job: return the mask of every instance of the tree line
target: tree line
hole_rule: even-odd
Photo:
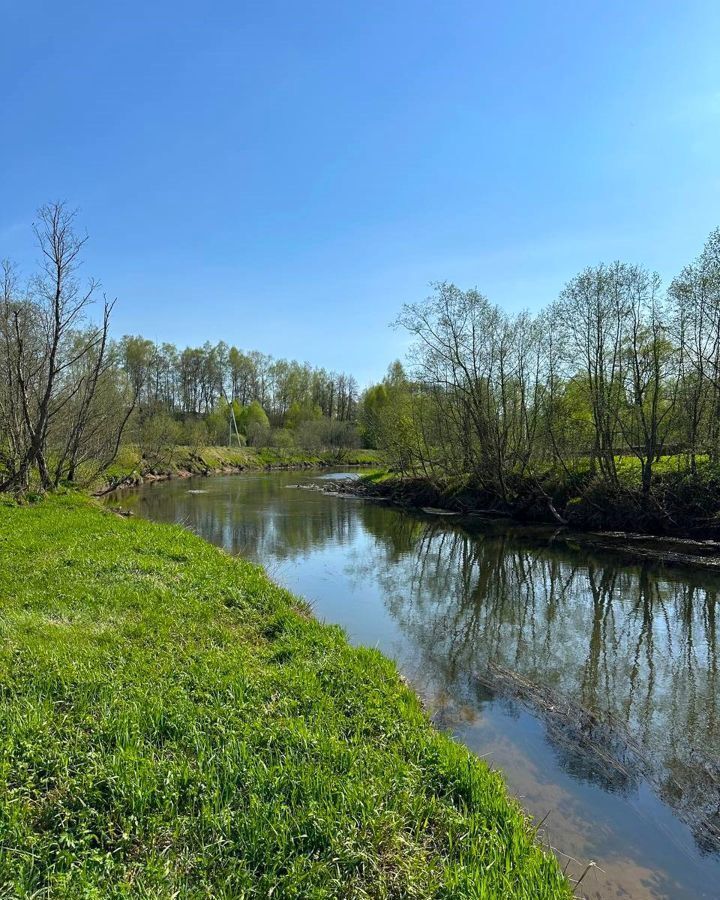
[[[33,227],[40,259],[37,271],[24,280],[12,261],[0,263],[0,491],[26,491],[34,477],[43,490],[77,480],[81,467],[89,478],[110,466],[123,442],[131,441],[156,450],[169,444],[210,444],[299,445],[311,449],[357,445],[358,385],[351,376],[247,351],[221,343],[180,350],[171,344],[159,345],[136,335],[113,341],[109,328],[114,301],[101,294],[97,281],[81,278],[82,252],[88,238],[78,230],[75,213],[59,202],[42,206]]]
[[[635,459],[642,493],[649,496],[659,460],[666,454],[680,454],[688,471],[695,474],[701,462],[720,462],[720,231],[711,233],[701,253],[664,288],[658,275],[640,265],[618,262],[588,267],[571,279],[553,302],[537,313],[508,314],[475,289],[463,290],[450,283],[438,283],[425,301],[404,305],[396,323],[414,338],[407,367],[394,363],[383,382],[370,388],[363,397],[362,418],[368,439],[385,452],[396,469],[435,480],[462,476],[506,502],[533,480],[540,491],[550,476],[570,481],[581,471],[611,487],[619,487],[626,457]]]
[[[292,360],[278,359],[256,351],[246,352],[222,342],[182,349],[168,343],[158,344],[139,336],[124,336],[116,347],[123,368],[138,397],[140,430],[159,421],[174,421],[176,429],[197,435],[198,428],[204,440],[214,444],[227,444],[239,439],[258,445],[269,440],[285,442],[291,433],[302,442],[315,444],[330,434],[350,440],[357,413],[358,387],[354,378],[344,373],[331,372]]]
[[[77,480],[79,470],[100,472],[112,462],[123,442],[136,442],[151,456],[172,445],[247,444],[258,446],[298,446],[311,450],[365,445],[378,447],[397,471],[435,481],[469,481],[508,504],[531,483],[542,494],[551,479],[575,484],[579,475],[619,489],[629,457],[636,461],[641,495],[650,497],[661,457],[676,453],[689,473],[720,462],[720,228],[711,234],[698,257],[664,287],[658,275],[639,265],[618,262],[586,268],[567,283],[555,300],[537,313],[507,313],[475,289],[463,290],[448,282],[437,283],[426,300],[404,305],[395,323],[415,339],[406,366],[394,362],[383,381],[361,395],[352,376],[219,343],[181,349],[133,335],[113,341],[109,328],[114,302],[101,294],[97,281],[81,279],[80,264],[87,237],[78,232],[74,213],[59,202],[41,207],[34,228],[40,259],[37,271],[24,281],[10,261],[0,269],[0,491],[25,490],[35,475],[42,489]]]
[[[255,351],[246,353],[221,341],[214,345],[208,342],[199,347],[188,347],[182,350],[169,343],[158,344],[138,336],[126,336],[119,342],[119,349],[125,369],[138,387],[139,396],[146,409],[163,408],[181,415],[208,415],[223,400],[245,406],[257,401],[266,411],[271,421],[281,426],[296,406],[310,405],[329,418],[352,419],[356,411],[358,388],[354,378],[343,373],[328,372],[305,363],[280,359]]]

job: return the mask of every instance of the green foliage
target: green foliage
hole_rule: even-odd
[[[388,387],[382,383],[371,386],[363,395],[361,407],[361,417],[363,438],[367,446],[377,448],[381,437],[382,420],[388,406]]]
[[[291,448],[295,445],[295,437],[292,431],[287,428],[276,428],[271,430],[269,440],[270,445],[276,449],[281,449],[285,450]]]
[[[127,374],[135,392],[139,395],[147,381],[152,368],[156,351],[155,344],[151,341],[140,336],[125,335],[118,348]]]
[[[267,415],[259,402],[254,401],[247,406],[241,408],[236,418],[238,430],[246,439],[248,444],[252,446],[263,446],[269,444],[270,430],[270,423]]]
[[[527,822],[505,792],[500,776],[464,749],[433,730],[414,695],[403,685],[393,665],[375,650],[350,648],[340,630],[314,621],[300,602],[274,584],[253,564],[226,555],[181,528],[122,519],[73,495],[30,506],[0,505],[0,594],[3,598],[0,651],[0,895],[21,898],[285,898],[551,898],[571,896],[555,859],[534,844]]]
[[[223,398],[212,411],[206,415],[204,419],[210,443],[221,446],[236,445],[240,442],[244,444],[246,436],[242,433],[236,433],[236,426],[239,432],[239,424],[242,408],[238,401],[233,401],[232,406]]]
[[[160,411],[146,419],[141,428],[141,443],[145,457],[154,465],[166,465],[171,463],[176,448],[181,442],[183,435],[182,425],[166,412]]]
[[[301,468],[335,466],[340,462],[348,466],[377,466],[381,461],[381,456],[377,451],[366,449],[345,449],[340,460],[336,451],[330,450],[310,451],[289,443],[290,436],[278,429],[274,433],[275,446],[258,448],[240,447],[180,445],[173,447],[170,458],[163,462],[144,456],[138,445],[127,445],[122,447],[114,464],[105,472],[98,475],[97,468],[93,469],[94,480],[88,486],[98,489],[125,481],[133,482],[150,473],[172,477],[180,473],[204,474],[230,470],[257,470],[293,467]]]
[[[373,469],[369,471],[363,472],[361,476],[362,480],[374,485],[381,484],[389,481],[396,477],[391,472],[386,469]]]
[[[244,435],[248,436],[254,427],[267,428],[271,426],[267,415],[258,401],[253,401],[250,405],[241,408],[236,416],[238,429]]]
[[[314,403],[309,398],[302,402],[296,401],[292,403],[285,417],[285,427],[295,430],[304,424],[310,422],[316,422],[322,419],[323,415],[322,411],[319,405]]]
[[[367,445],[379,449],[391,465],[401,472],[411,471],[419,449],[422,444],[422,435],[417,414],[424,404],[408,380],[400,363],[396,361],[389,368],[383,383],[371,387],[363,394],[361,413],[362,435]]]

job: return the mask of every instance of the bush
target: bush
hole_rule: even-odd
[[[262,406],[257,401],[253,401],[250,405],[242,407],[237,418],[237,425],[240,432],[248,437],[248,443],[254,446],[260,446],[251,440],[251,435],[257,436],[264,433],[265,430],[269,431],[270,425],[269,419]]]
[[[177,445],[183,440],[183,430],[182,425],[165,412],[157,412],[145,420],[140,426],[140,441],[145,458],[156,464],[171,464]]]
[[[270,446],[282,449],[288,449],[294,446],[295,442],[293,432],[286,428],[273,428],[270,433]]]

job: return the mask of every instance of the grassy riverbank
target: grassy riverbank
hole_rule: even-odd
[[[703,457],[698,459],[696,471],[691,471],[684,455],[665,456],[656,463],[650,493],[642,493],[640,466],[636,457],[618,457],[616,461],[618,475],[617,483],[611,484],[591,473],[588,461],[579,461],[574,470],[563,473],[545,471],[508,477],[506,481],[506,499],[501,497],[498,489],[490,490],[478,484],[470,476],[450,478],[400,475],[378,467],[363,474],[363,483],[368,491],[401,506],[414,507],[442,507],[459,512],[509,516],[523,522],[558,525],[564,524],[575,530],[627,531],[672,536],[720,539],[720,466]]]
[[[118,517],[70,494],[30,506],[0,504],[0,691],[0,896],[69,898],[176,897],[280,898],[545,898],[570,896],[554,858],[537,848],[521,812],[507,797],[500,777],[448,738],[435,732],[391,663],[374,650],[350,648],[340,630],[317,623],[299,601],[272,583],[258,567],[228,556],[183,529]]]
[[[151,454],[134,445],[129,445],[122,447],[116,460],[97,480],[96,487],[125,484],[137,484],[148,479],[177,477],[249,470],[259,470],[293,468],[318,468],[334,466],[361,466],[378,465],[380,458],[377,451],[365,449],[311,452],[300,448],[196,447],[179,446]]]

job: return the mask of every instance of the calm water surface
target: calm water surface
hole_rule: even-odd
[[[601,554],[523,529],[462,527],[452,521],[401,512],[383,505],[291,488],[314,477],[296,473],[274,473],[176,481],[145,486],[120,500],[140,515],[159,521],[181,522],[211,542],[263,564],[274,578],[310,601],[318,617],[344,626],[352,642],[376,646],[392,657],[428,704],[437,723],[503,771],[510,789],[539,821],[547,816],[541,832],[572,872],[582,871],[589,859],[596,862],[577,892],[589,898],[720,898],[720,716],[717,607],[720,579],[710,573],[664,569],[653,564],[630,564],[610,553]]]

